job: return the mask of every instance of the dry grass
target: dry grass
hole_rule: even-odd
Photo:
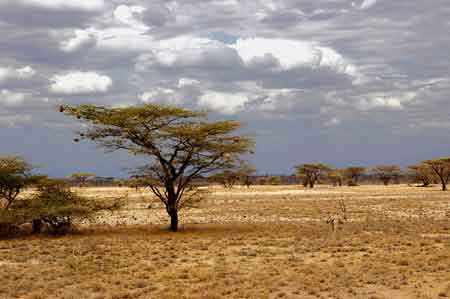
[[[403,186],[368,186],[349,188],[320,187],[314,190],[291,187],[257,187],[228,190],[214,188],[200,207],[184,211],[181,233],[173,234],[165,230],[167,218],[161,205],[154,200],[149,208],[148,194],[126,189],[93,188],[82,190],[87,196],[106,198],[129,193],[129,202],[124,210],[111,217],[101,217],[96,224],[82,224],[80,234],[64,237],[24,237],[20,239],[0,241],[0,298],[46,299],[51,298],[225,298],[450,298],[450,193],[441,192],[436,188],[419,188]],[[350,220],[338,231],[332,232],[325,220],[329,213],[336,213],[338,200],[345,200]]]

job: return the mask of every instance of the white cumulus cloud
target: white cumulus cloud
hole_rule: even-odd
[[[177,65],[184,66],[193,66],[200,65],[213,57],[216,57],[216,63],[219,63],[221,59],[226,59],[229,52],[227,52],[227,47],[221,42],[205,38],[199,38],[187,36],[183,37],[179,37],[162,41],[158,43],[152,51],[152,56],[159,64],[170,67]]]
[[[5,82],[11,80],[26,80],[32,78],[35,74],[36,73],[34,69],[33,68],[29,66],[25,66],[25,67],[16,69],[9,67],[0,67],[0,83]]]
[[[245,108],[245,104],[250,100],[246,95],[242,94],[235,94],[219,92],[209,91],[200,97],[197,104],[202,107],[224,114],[233,114],[242,110]]]
[[[376,94],[372,94],[363,99],[359,103],[359,108],[362,110],[387,109],[388,110],[403,110],[406,103],[410,102],[416,98],[416,93],[412,92],[401,93],[403,94],[394,95]]]
[[[364,10],[370,8],[376,4],[378,0],[364,0],[363,3],[362,3],[360,8]]]
[[[50,80],[53,82],[50,86],[50,90],[52,93],[66,95],[78,95],[91,94],[106,93],[113,84],[111,78],[105,75],[101,75],[95,72],[82,72],[74,71],[66,74],[58,75],[54,75]]]
[[[144,24],[141,19],[143,14],[146,10],[146,8],[141,6],[136,6],[120,5],[113,11],[114,20],[120,25],[126,26],[137,29],[146,30],[150,28]]]
[[[334,49],[326,47],[322,47],[312,42],[307,42],[294,40],[280,39],[254,38],[238,39],[236,44],[230,46],[235,49],[246,64],[251,64],[266,59],[275,58],[283,70],[287,70],[299,67],[304,67],[317,68],[324,67],[329,68],[337,72],[351,75],[355,75],[356,70],[354,66],[343,58],[341,54],[337,53]]]
[[[195,79],[189,78],[180,78],[177,85],[178,88],[183,88],[188,86],[192,86],[199,85],[200,83],[200,81]]]
[[[172,105],[177,105],[181,104],[182,100],[183,100],[182,95],[175,92],[174,90],[166,88],[164,88],[158,87],[151,91],[145,92],[139,96],[141,102],[146,103],[156,103]]]
[[[96,42],[96,38],[95,35],[90,32],[86,30],[75,30],[74,33],[75,36],[66,41],[62,41],[60,45],[60,47],[62,51],[70,53],[75,52],[95,46]]]
[[[18,93],[10,91],[6,89],[2,89],[1,91],[0,89],[0,105],[8,106],[9,107],[18,106],[22,104],[26,98],[26,95],[22,93]]]

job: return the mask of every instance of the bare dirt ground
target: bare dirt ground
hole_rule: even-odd
[[[217,187],[210,189],[205,199],[197,207],[185,209],[182,213],[181,231],[175,234],[166,231],[167,217],[163,208],[148,192],[122,188],[84,188],[77,191],[98,200],[127,195],[127,205],[112,216],[101,216],[93,223],[82,223],[79,234],[63,237],[27,237],[0,241],[0,299],[21,298],[27,299],[64,298],[126,299],[131,298],[388,298],[446,298],[450,296],[450,192],[443,192],[436,188],[419,188],[403,186],[328,187],[324,185],[309,191],[298,186],[259,186],[229,190]],[[348,220],[334,233],[325,220],[329,215],[338,213],[340,201],[345,202]]]

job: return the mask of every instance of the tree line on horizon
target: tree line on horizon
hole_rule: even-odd
[[[201,196],[197,181],[206,178],[211,182],[220,182],[227,187],[231,187],[238,182],[249,187],[253,183],[251,179],[256,173],[256,169],[245,161],[247,156],[253,153],[254,143],[250,137],[238,133],[242,126],[239,122],[227,120],[210,121],[206,112],[189,110],[184,108],[154,104],[147,104],[142,106],[111,108],[92,105],[60,106],[59,111],[80,121],[84,124],[83,128],[74,139],[75,142],[90,141],[109,152],[124,150],[133,155],[145,157],[149,163],[134,170],[128,183],[140,187],[147,187],[163,204],[169,217],[170,230],[174,232],[178,231],[179,221],[178,216],[179,210]],[[99,212],[117,210],[120,206],[120,199],[112,204],[88,199],[70,189],[67,182],[33,174],[31,166],[21,157],[0,157],[0,231],[14,229],[23,224],[31,224],[33,232],[40,233],[44,224],[54,232],[64,232],[69,231],[75,219],[84,219],[95,216]],[[334,169],[323,163],[296,165],[296,175],[305,187],[312,187],[326,178],[338,187],[345,183],[350,186],[358,185],[361,178],[369,168],[358,166],[351,166],[344,169]],[[450,157],[426,161],[408,168],[423,185],[428,186],[438,178],[446,191],[450,175]],[[400,167],[393,165],[370,167],[370,171],[386,185],[400,175],[401,171]],[[82,187],[96,174],[85,172],[73,173],[71,177]],[[268,178],[266,183],[275,185],[281,183],[280,177],[273,176]],[[20,197],[25,189],[33,186],[37,191],[29,195]]]

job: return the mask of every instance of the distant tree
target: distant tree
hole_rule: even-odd
[[[345,176],[348,180],[348,185],[351,186],[357,186],[359,182],[361,176],[365,174],[366,168],[361,166],[351,166],[344,169]]]
[[[380,165],[375,167],[374,168],[373,166],[372,171],[376,177],[382,181],[384,185],[388,186],[390,182],[396,178],[397,180],[401,173],[401,169],[399,166],[393,165]]]
[[[212,182],[218,183],[222,185],[226,188],[233,188],[233,187],[239,180],[240,179],[239,174],[236,170],[231,169],[227,169],[220,172],[214,174],[209,177],[208,180]]]
[[[270,178],[266,175],[264,176],[258,176],[256,179],[256,184],[259,185],[267,185],[268,183],[268,179]]]
[[[126,180],[125,185],[130,188],[134,188],[137,192],[140,188],[146,187],[148,184],[144,178],[137,176],[133,176]]]
[[[408,166],[409,173],[412,175],[414,182],[422,183],[422,187],[426,187],[430,185],[433,181],[434,173],[430,166],[425,164],[421,164],[419,165],[414,165]]]
[[[249,189],[252,183],[252,175],[253,177],[256,173],[256,168],[249,164],[245,162],[242,162],[239,166],[238,170],[238,174],[240,178],[242,184],[246,186]]]
[[[334,187],[335,186],[341,186],[343,185],[344,175],[343,171],[339,169],[330,169],[327,174],[328,179],[330,180]]]
[[[97,175],[96,174],[88,172],[77,172],[70,175],[70,178],[74,180],[80,187],[85,186],[86,182],[91,178],[93,178]]]
[[[238,164],[233,166],[233,168],[223,170],[212,175],[207,179],[210,181],[222,184],[225,188],[232,188],[235,184],[240,183],[247,186],[249,188],[251,184],[251,177],[257,170],[246,162],[241,162]]]
[[[280,185],[282,184],[282,180],[280,176],[272,176],[268,177],[267,183],[271,185]]]
[[[429,166],[439,178],[441,182],[442,186],[442,190],[445,191],[447,190],[447,184],[450,178],[450,157],[447,157],[438,159],[431,160],[427,160],[423,162],[424,164]]]
[[[231,167],[237,163],[240,155],[250,153],[253,146],[252,142],[248,137],[236,135],[235,131],[241,127],[241,123],[234,121],[207,121],[205,112],[198,112],[176,107],[153,104],[148,104],[143,106],[120,108],[109,108],[90,105],[72,106],[60,106],[60,111],[88,123],[88,127],[75,139],[91,139],[109,151],[126,150],[136,155],[142,155],[151,159],[151,164],[138,170],[140,174],[148,178],[148,185],[152,191],[164,204],[170,219],[170,229],[174,232],[178,230],[178,213],[183,204],[184,195],[192,191],[189,195],[195,194],[191,183],[194,179]]]
[[[305,187],[309,185],[310,188],[314,188],[314,186],[321,178],[323,176],[331,169],[328,165],[320,163],[316,163],[318,164],[303,164],[295,167],[296,169],[297,176],[303,179],[303,184]]]
[[[0,157],[0,206],[7,210],[13,203],[22,191],[27,187],[37,182],[42,177],[31,175],[32,166],[21,157],[9,156]]]

